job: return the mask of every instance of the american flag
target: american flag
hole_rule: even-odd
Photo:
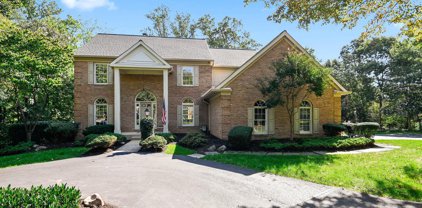
[[[165,101],[163,98],[162,116],[161,120],[163,125],[167,124],[166,123],[166,110]]]

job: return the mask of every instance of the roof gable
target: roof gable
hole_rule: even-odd
[[[284,31],[281,33],[269,43],[249,59],[237,70],[233,73],[217,86],[216,85],[215,89],[221,89],[225,88],[234,80],[248,68],[263,56],[272,48],[284,38],[286,38],[300,51],[305,54],[309,56],[311,56],[291,35],[286,32],[288,31]],[[334,88],[338,90],[343,92],[348,93],[348,91],[330,75],[329,76],[330,82]],[[315,60],[316,63],[320,65],[320,63]]]
[[[113,67],[131,68],[133,67],[156,68],[170,68],[171,66],[165,61],[154,51],[141,41],[140,41],[134,45],[112,62],[111,65]]]

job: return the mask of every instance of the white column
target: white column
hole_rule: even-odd
[[[169,133],[168,127],[169,119],[168,108],[169,110],[168,101],[168,69],[164,69],[163,72],[163,95],[166,114],[166,123],[163,128],[163,132],[167,133],[168,131]]]
[[[120,70],[117,68],[115,68],[114,71],[114,133],[121,133],[121,128],[120,124],[121,118],[120,103],[121,99],[120,92]]]

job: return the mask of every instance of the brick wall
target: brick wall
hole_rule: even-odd
[[[199,131],[201,125],[208,125],[208,108],[207,104],[201,101],[200,96],[211,87],[212,77],[212,67],[207,65],[201,65],[199,68],[199,86],[187,87],[177,86],[177,67],[173,67],[173,72],[169,74],[169,102],[168,111],[169,131],[176,133],[183,133],[195,131]],[[157,98],[157,119],[158,126],[162,126],[161,122],[163,86],[163,79],[162,75],[149,75],[127,74],[121,74],[121,128],[122,132],[131,132],[135,131],[135,100],[138,93],[145,89],[153,93]],[[81,129],[87,128],[88,123],[88,105],[93,104],[97,98],[105,98],[109,104],[114,104],[114,85],[96,85],[88,84],[88,61],[74,61],[75,84],[74,95],[75,95],[74,106],[74,117],[76,121],[81,123]],[[177,127],[177,105],[181,105],[184,98],[193,98],[195,105],[199,105],[200,117],[200,127]]]
[[[211,122],[211,126],[221,126],[226,129],[212,132],[215,136],[226,139],[230,128],[239,125],[248,125],[248,116],[247,109],[253,106],[256,101],[263,98],[260,92],[256,86],[257,82],[257,79],[273,75],[273,71],[271,69],[271,63],[284,57],[287,51],[292,50],[293,46],[287,39],[283,39],[271,49],[262,57],[254,63],[233,81],[228,85],[232,90],[232,95],[225,99],[229,102],[225,105],[220,104],[222,109],[226,108],[228,109],[222,112],[227,112],[227,114],[220,116],[212,117]],[[332,122],[340,122],[341,118],[341,99],[337,97],[334,97],[334,92],[332,87],[329,87],[321,97],[317,97],[313,95],[309,97],[308,101],[310,101],[315,108],[319,108],[320,112],[319,127],[319,134],[322,134],[322,124]],[[284,137],[289,137],[289,123],[287,111],[282,105],[275,108],[275,135],[270,136]],[[253,138],[257,139],[268,138],[269,136],[256,136]],[[212,110],[210,115],[214,116],[216,113]],[[211,101],[211,106],[214,105],[214,100]],[[222,102],[220,99],[218,102]]]

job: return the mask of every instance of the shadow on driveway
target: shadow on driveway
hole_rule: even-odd
[[[195,164],[209,167],[227,171],[233,172],[241,174],[248,176],[248,175],[252,175],[257,173],[259,172],[250,169],[242,168],[236,166],[220,163],[211,161],[199,159],[187,156],[179,155],[174,155],[173,154],[172,159],[176,159]]]
[[[331,194],[321,197],[315,197],[303,203],[293,206],[294,207],[306,207],[310,208],[331,207],[400,207],[413,208],[422,207],[422,203],[413,202],[397,200],[393,199],[378,197],[374,196],[363,193],[358,193],[347,191],[339,191],[339,192]]]

